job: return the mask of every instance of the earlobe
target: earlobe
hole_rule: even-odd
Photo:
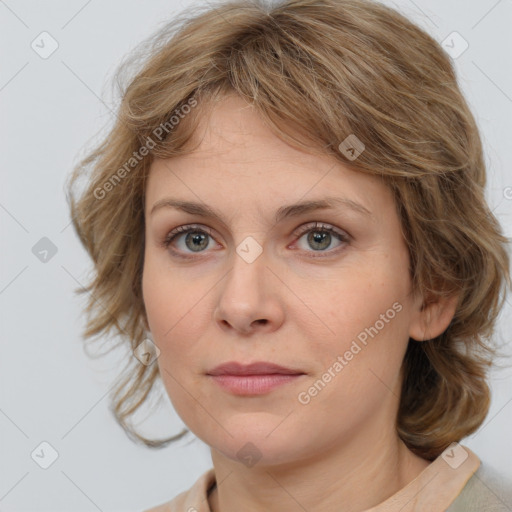
[[[434,300],[430,302],[423,302],[418,308],[410,326],[409,337],[417,341],[426,341],[437,337],[447,329],[455,314],[457,308],[459,296],[456,294],[447,297],[439,296]]]

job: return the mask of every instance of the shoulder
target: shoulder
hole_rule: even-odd
[[[512,480],[510,474],[508,477],[499,473],[493,468],[482,462],[480,466],[468,481],[458,496],[452,504],[447,510],[447,512],[508,512],[512,511]]]
[[[158,505],[150,509],[147,509],[142,512],[210,512],[207,497],[208,490],[215,480],[214,469],[211,468],[200,476],[196,482],[188,490],[184,491],[171,500],[167,502]]]

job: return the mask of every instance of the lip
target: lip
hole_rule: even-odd
[[[229,392],[236,395],[259,395],[267,393],[278,387],[291,382],[305,375],[304,371],[285,367],[268,362],[257,362],[245,365],[237,362],[230,362],[219,365],[206,374],[213,379],[220,387]]]
[[[248,364],[244,364],[233,361],[231,362],[224,363],[207,372],[208,375],[216,376],[221,375],[234,375],[238,376],[255,375],[268,375],[272,374],[291,375],[304,374],[304,372],[300,370],[285,367],[269,362],[256,362]]]

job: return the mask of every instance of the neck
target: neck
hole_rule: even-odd
[[[212,458],[217,484],[209,496],[211,512],[233,512],[241,510],[261,511],[306,510],[313,512],[360,512],[375,506],[397,492],[418,476],[420,472],[428,466],[429,462],[413,454],[396,436],[394,432],[388,436],[383,436],[374,444],[364,439],[359,443],[350,443],[345,446],[327,449],[306,460],[285,464],[258,464],[248,468],[212,449]]]

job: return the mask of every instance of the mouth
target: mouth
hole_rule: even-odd
[[[224,390],[236,395],[260,395],[265,394],[285,384],[290,383],[306,375],[302,370],[286,367],[267,362],[258,362],[246,365],[236,362],[229,362],[218,366],[211,370],[205,374]]]

